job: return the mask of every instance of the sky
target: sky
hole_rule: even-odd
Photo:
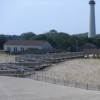
[[[33,32],[36,34],[41,34],[47,32],[52,29],[54,29],[58,31],[59,32],[65,32],[71,34],[75,34],[88,32],[89,28],[89,3],[88,5],[89,0],[0,0],[0,34],[13,35],[19,35],[26,32]],[[100,27],[99,29],[100,23],[100,4],[100,0],[96,0],[95,10],[96,16],[96,33],[100,33]]]

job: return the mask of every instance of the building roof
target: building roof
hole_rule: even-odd
[[[43,43],[47,41],[39,40],[9,40],[3,45],[37,45],[35,46],[39,45],[38,46],[45,44]]]
[[[82,47],[85,49],[93,49],[97,48],[97,46],[91,43],[87,43]]]

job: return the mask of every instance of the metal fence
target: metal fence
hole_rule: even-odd
[[[30,78],[35,80],[40,81],[51,83],[61,85],[73,87],[80,88],[88,90],[96,90],[100,91],[100,85],[88,84],[80,82],[73,81],[69,80],[65,80],[61,79],[63,80],[60,79],[52,78],[39,75],[35,74],[31,76],[30,77]]]

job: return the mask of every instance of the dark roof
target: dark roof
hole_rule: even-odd
[[[95,1],[94,0],[90,0],[89,2],[90,6],[91,4],[95,4]]]
[[[85,49],[92,49],[97,48],[97,46],[93,44],[89,43],[87,43],[82,47]]]
[[[45,44],[43,43],[47,41],[39,40],[9,40],[3,45],[37,45],[35,46],[39,45],[38,46]]]

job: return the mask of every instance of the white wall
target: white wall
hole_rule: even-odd
[[[95,37],[96,36],[96,32],[95,19],[95,5],[91,4],[90,7],[90,19],[89,28],[89,32],[88,37],[91,38]]]
[[[35,48],[42,49],[42,46],[29,46],[19,45],[21,46],[15,45],[4,45],[4,51],[7,51],[7,48],[10,47],[11,48],[11,52],[13,52],[15,47],[16,49],[17,47],[17,51],[21,51],[21,48],[25,48],[23,49],[26,50],[29,48]]]
[[[15,51],[14,50],[14,48],[17,48],[17,51],[21,51],[21,48],[25,48],[23,49],[26,50],[29,48],[33,48],[42,49],[48,49],[53,47],[47,42],[46,41],[43,45],[39,46],[34,46],[28,45],[30,46],[20,45],[4,45],[4,51],[8,51],[7,47],[8,48],[9,46],[11,48],[11,52]]]

